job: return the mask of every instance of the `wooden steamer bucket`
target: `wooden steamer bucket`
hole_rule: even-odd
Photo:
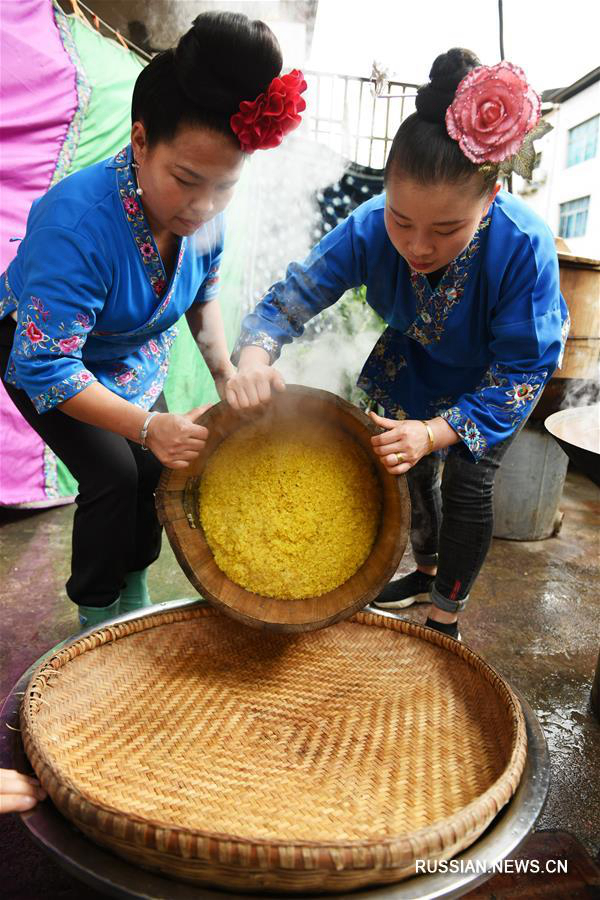
[[[570,326],[562,363],[547,383],[525,426],[509,447],[497,476],[494,494],[495,523],[494,537],[529,541],[549,538],[560,531],[563,515],[559,508],[567,471],[568,460],[544,429],[543,421],[566,405],[591,404],[598,392],[598,370],[600,355],[600,261],[575,256],[562,250],[558,253],[561,291],[569,308]]]
[[[240,415],[223,402],[212,407],[198,421],[209,429],[209,437],[204,452],[184,470],[164,470],[157,493],[157,509],[177,559],[191,583],[201,595],[226,613],[249,625],[284,631],[295,631],[319,628],[348,617],[362,608],[377,595],[394,574],[406,548],[410,518],[410,502],[405,477],[390,476],[373,455],[370,438],[379,431],[367,416],[351,404],[328,392],[299,386],[288,386],[285,392],[274,396],[269,407],[273,427],[291,420],[300,432],[316,421],[324,422],[342,432],[348,440],[357,442],[366,451],[367,460],[381,485],[382,505],[379,529],[371,553],[359,570],[342,585],[318,597],[290,600],[261,596],[235,584],[218,568],[199,520],[198,501],[202,473],[211,455],[223,440],[249,421],[248,415]]]
[[[532,414],[532,419],[541,420],[562,408],[569,394],[578,399],[568,405],[588,405],[598,399],[597,392],[600,358],[600,260],[579,257],[567,252],[559,252],[560,288],[569,309],[570,327],[561,368],[556,370],[546,387]]]

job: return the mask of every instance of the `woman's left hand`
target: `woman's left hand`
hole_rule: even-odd
[[[369,415],[374,423],[386,431],[371,438],[373,449],[389,473],[393,475],[400,475],[405,473],[430,451],[430,444],[428,431],[423,422],[418,420],[405,420],[401,421],[383,418],[370,411]]]

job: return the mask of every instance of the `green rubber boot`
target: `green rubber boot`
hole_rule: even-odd
[[[120,611],[120,598],[118,597],[110,606],[104,607],[90,607],[79,604],[79,620],[81,628],[80,630],[84,631],[92,627],[100,624],[119,615]]]
[[[152,606],[152,602],[149,595],[147,584],[148,567],[143,570],[127,573],[125,585],[121,592],[120,599],[120,613],[125,614],[146,607]]]

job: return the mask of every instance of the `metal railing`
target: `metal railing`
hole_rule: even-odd
[[[319,141],[348,159],[363,165],[379,169],[383,168],[394,136],[401,122],[414,111],[414,95],[418,85],[386,79],[380,86],[380,96],[376,94],[373,80],[363,77],[308,71],[305,75],[308,86],[306,95],[307,109],[305,116],[310,133]]]

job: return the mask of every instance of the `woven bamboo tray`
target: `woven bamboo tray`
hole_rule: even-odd
[[[360,409],[329,392],[289,384],[285,392],[274,397],[267,409],[272,427],[292,420],[299,431],[314,421],[325,421],[363,448],[381,487],[382,503],[380,526],[370,555],[357,572],[339,587],[320,596],[291,601],[262,596],[245,589],[232,581],[218,568],[199,520],[198,501],[202,473],[210,456],[224,439],[249,421],[247,415],[237,413],[225,403],[220,403],[208,410],[198,421],[209,429],[209,437],[203,452],[185,469],[163,471],[156,496],[157,511],[181,568],[198,592],[222,611],[253,627],[284,631],[295,631],[319,628],[348,617],[368,604],[390,580],[397,569],[407,544],[410,521],[410,502],[406,478],[390,475],[374,456],[370,440],[379,430]]]
[[[448,859],[477,839],[517,788],[526,758],[525,724],[519,703],[503,679],[467,647],[423,626],[364,613],[322,631],[285,634],[248,629],[208,606],[194,606],[104,627],[58,651],[35,671],[22,701],[21,724],[24,747],[38,777],[59,810],[90,838],[126,859],[183,880],[247,892],[333,892],[398,881],[414,873],[415,859]]]

